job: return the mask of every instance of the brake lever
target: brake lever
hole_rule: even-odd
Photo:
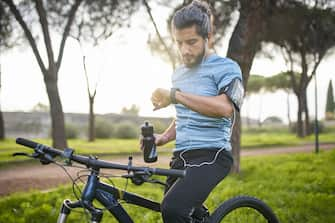
[[[13,153],[12,156],[26,156],[32,158],[38,158],[39,154],[37,153],[30,154],[23,152],[15,152],[17,153]]]
[[[52,156],[51,156],[47,154],[43,154],[36,152],[32,153],[34,154],[30,154],[23,152],[15,152],[17,153],[13,153],[12,156],[25,156],[30,158],[39,159],[42,164],[42,165],[46,165],[51,163],[52,162],[53,162]]]
[[[33,157],[27,153],[23,152],[16,152],[11,155],[13,156],[22,156]]]

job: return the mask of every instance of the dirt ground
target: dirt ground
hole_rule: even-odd
[[[56,187],[62,184],[71,183],[71,181],[62,168],[55,165],[42,165],[37,161],[33,163],[27,163],[14,166],[12,165],[0,169],[0,196],[5,196],[15,192],[20,192],[32,190],[32,189],[45,190]],[[314,152],[314,146],[313,144],[307,145],[291,147],[283,147],[264,149],[241,150],[241,156],[254,156],[276,154],[296,153],[307,152]],[[161,156],[159,159],[159,165],[168,165],[170,158],[167,156]],[[142,157],[133,157],[133,165],[148,166],[142,162]],[[72,177],[76,178],[76,174],[80,169],[72,167],[67,167],[68,172]],[[124,158],[117,158],[109,161],[111,161],[122,164],[128,164],[128,157]],[[319,146],[321,150],[326,150],[335,148],[335,144],[323,144]],[[153,164],[152,168],[157,164]]]

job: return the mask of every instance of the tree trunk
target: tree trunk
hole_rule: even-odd
[[[287,94],[287,113],[288,123],[289,131],[292,126],[292,123],[290,113],[290,108],[289,97],[290,95],[288,91]]]
[[[94,106],[94,97],[90,97],[89,104],[89,140],[87,141],[92,142],[95,140],[95,123]]]
[[[240,171],[240,148],[241,142],[240,144],[241,138],[241,120],[240,113],[236,112],[235,115],[236,115],[235,119],[235,123],[233,129],[233,133],[231,137],[231,141],[233,149],[232,148],[232,153],[234,160],[233,166],[232,168],[232,172],[237,173],[241,172]]]
[[[300,90],[299,94],[295,95],[297,96],[298,104],[298,110],[297,129],[297,136],[303,138],[301,137],[305,137],[307,134],[306,129],[307,131],[306,120],[308,120],[306,110],[307,106],[306,101],[307,99],[305,90]]]
[[[51,125],[51,134],[53,141],[53,147],[57,148],[62,149],[67,147],[66,137],[65,132],[64,115],[61,102],[57,85],[57,75],[56,73],[49,70],[48,73],[44,74],[44,81],[45,83],[48,96],[50,105]]]
[[[230,58],[236,61],[240,66],[242,71],[243,77],[243,83],[245,90],[247,85],[249,74],[254,57],[256,53],[259,48],[262,37],[262,33],[263,23],[265,20],[263,14],[266,7],[265,5],[267,1],[259,0],[241,0],[240,16],[236,26],[230,39],[229,44],[227,55]],[[233,151],[234,161],[235,162],[232,171],[235,172],[239,172],[240,168],[240,141],[241,125],[240,114],[236,114],[235,125],[233,129],[232,139],[231,139]]]
[[[296,129],[296,133],[298,137],[303,137],[303,129],[302,114],[302,107],[300,98],[298,95],[297,99],[298,97],[298,109],[297,118]]]
[[[4,140],[5,138],[5,132],[4,123],[3,114],[1,110],[0,111],[0,140]]]
[[[305,88],[304,93],[304,107],[305,113],[304,126],[306,135],[310,135],[312,132],[310,126],[309,111],[307,101],[307,93]]]
[[[5,138],[5,132],[4,123],[3,114],[1,108],[1,103],[0,106],[0,140],[4,140]],[[0,91],[1,89],[1,64],[0,66]]]

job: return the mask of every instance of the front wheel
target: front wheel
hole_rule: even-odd
[[[262,201],[256,198],[247,196],[239,196],[230,199],[219,206],[214,212],[211,216],[211,223],[230,223],[228,222],[237,223],[243,222],[252,223],[261,223],[265,222],[270,223],[279,223],[277,218],[269,206],[268,206]]]

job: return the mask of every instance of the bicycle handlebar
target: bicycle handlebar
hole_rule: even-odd
[[[152,168],[146,167],[139,167],[119,164],[113,163],[107,161],[94,159],[95,158],[78,155],[70,154],[65,154],[64,151],[60,150],[41,144],[35,142],[27,139],[21,138],[17,138],[15,143],[34,149],[34,151],[40,154],[44,154],[55,155],[60,156],[64,158],[67,158],[76,162],[86,165],[87,167],[98,168],[115,169],[133,171],[143,171],[152,174],[166,176],[180,177],[184,177],[187,172],[183,170],[171,169]]]

